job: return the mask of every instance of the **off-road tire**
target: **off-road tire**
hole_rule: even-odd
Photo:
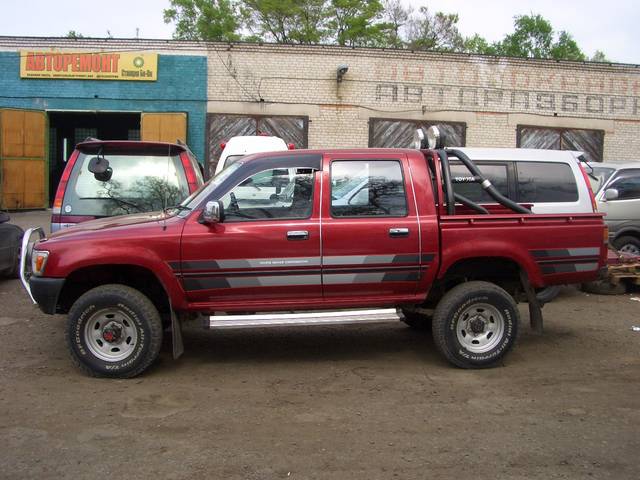
[[[433,319],[433,336],[436,347],[449,362],[461,368],[486,368],[494,366],[508,353],[517,340],[519,319],[519,314],[515,301],[506,291],[494,284],[482,281],[474,281],[461,284],[447,292],[436,307]],[[483,304],[492,307],[500,318],[493,321],[501,321],[503,326],[502,332],[492,339],[490,345],[495,342],[495,346],[486,352],[478,353],[470,350],[458,340],[458,322],[463,322],[467,312],[475,306]]]
[[[613,240],[612,245],[618,250],[623,252],[634,253],[629,251],[624,247],[634,247],[640,251],[640,240],[635,237],[626,235],[628,236],[622,236]]]
[[[402,321],[413,330],[423,332],[432,330],[432,317],[428,315],[418,313],[402,309],[402,311],[404,318]]]
[[[151,301],[139,291],[127,286],[118,284],[108,284],[91,289],[78,298],[69,311],[65,335],[71,358],[78,368],[88,375],[93,377],[126,378],[134,377],[145,371],[158,357],[162,343],[163,329],[160,314]],[[98,313],[102,309],[117,309],[126,314],[128,319],[131,319],[137,335],[137,340],[133,351],[125,358],[119,361],[107,361],[98,357],[90,350],[85,333],[85,326],[94,313]]]

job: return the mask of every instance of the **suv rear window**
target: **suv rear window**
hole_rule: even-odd
[[[536,162],[516,162],[518,201],[522,203],[570,202],[578,201],[578,193],[576,179],[570,166],[564,163]]]
[[[507,164],[489,164],[477,162],[482,173],[496,188],[502,194],[510,199],[507,169]],[[455,193],[462,195],[474,202],[479,203],[496,203],[496,200],[486,193],[479,183],[453,183]],[[458,161],[453,160],[450,167],[452,177],[469,177],[471,174],[467,168]]]
[[[62,209],[62,215],[109,216],[160,210],[168,206],[176,205],[189,195],[188,185],[179,155],[171,156],[139,155],[131,154],[105,155],[113,172],[110,181],[98,181],[88,169],[89,160],[94,156],[80,153],[72,172],[66,188]]]

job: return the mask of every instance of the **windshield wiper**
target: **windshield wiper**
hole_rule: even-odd
[[[144,212],[144,209],[138,205],[132,202],[128,201],[115,197],[80,197],[80,200],[110,200],[118,203],[121,208],[125,208],[121,206],[124,205],[135,208],[140,212]]]

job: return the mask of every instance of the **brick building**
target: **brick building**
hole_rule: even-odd
[[[617,162],[635,160],[640,144],[640,66],[630,65],[499,58],[473,55],[326,46],[231,44],[156,40],[80,39],[0,37],[0,108],[44,110],[50,128],[42,159],[58,166],[64,154],[51,131],[61,121],[70,121],[84,112],[127,125],[143,124],[145,112],[181,112],[187,117],[186,141],[202,162],[208,161],[210,172],[215,166],[222,142],[234,135],[264,132],[278,135],[299,147],[332,147],[407,146],[416,125],[438,124],[445,131],[450,145],[577,149],[585,151],[590,160]],[[143,52],[157,54],[157,79],[150,81],[22,78],[19,57],[32,49],[81,52]],[[5,172],[6,156],[0,150],[1,167]],[[110,117],[106,115],[134,114],[134,118]],[[347,71],[338,79],[338,68],[345,66]],[[69,134],[69,143],[78,140]]]

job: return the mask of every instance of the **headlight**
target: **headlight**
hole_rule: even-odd
[[[33,275],[39,276],[43,275],[48,258],[49,252],[45,251],[41,251],[33,250],[31,256],[31,271]]]

